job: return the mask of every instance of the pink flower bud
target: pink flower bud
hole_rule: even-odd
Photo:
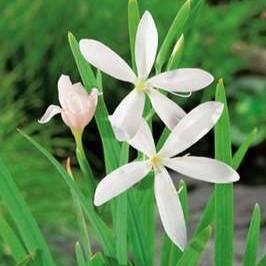
[[[90,122],[94,115],[96,110],[99,91],[94,87],[89,95],[84,88],[81,83],[72,84],[69,76],[61,75],[58,81],[58,86],[59,100],[61,107],[54,105],[50,105],[43,116],[39,121],[39,123],[46,123],[50,121],[53,116],[60,113],[65,124],[70,127],[72,131],[83,131],[86,125]]]

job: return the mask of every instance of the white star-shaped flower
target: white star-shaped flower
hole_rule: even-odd
[[[94,204],[98,206],[108,201],[126,190],[144,178],[150,171],[154,170],[155,176],[154,192],[158,208],[162,223],[166,232],[169,237],[179,248],[183,250],[186,244],[187,239],[185,222],[181,204],[177,193],[166,167],[184,175],[196,179],[216,183],[229,183],[239,180],[239,176],[237,172],[229,166],[222,162],[217,160],[203,157],[187,156],[173,157],[187,149],[208,133],[218,120],[223,110],[223,104],[216,102],[207,102],[196,107],[183,118],[172,131],[161,149],[157,153],[150,129],[143,118],[140,124],[140,128],[135,136],[128,143],[149,158],[142,161],[135,161],[127,164],[117,169],[105,177],[98,185],[95,193]]]
[[[193,68],[182,68],[165,72],[150,78],[148,77],[153,66],[156,56],[158,44],[158,35],[155,23],[150,13],[147,10],[142,17],[138,26],[136,35],[135,52],[137,71],[137,75],[121,57],[105,45],[95,40],[89,39],[84,39],[80,41],[80,50],[86,60],[95,67],[113,77],[134,84],[134,89],[123,99],[110,118],[117,139],[121,140],[127,140],[133,137],[137,132],[142,116],[145,100],[145,95],[148,95],[154,110],[171,131],[185,114],[182,108],[162,94],[157,88],[174,93],[178,92],[185,93],[196,91],[208,86],[213,80],[212,76],[204,70]]]

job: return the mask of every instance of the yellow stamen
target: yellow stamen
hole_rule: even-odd
[[[157,155],[155,155],[151,157],[150,160],[151,164],[154,169],[158,168],[162,163],[162,159]]]
[[[146,84],[145,86],[145,81],[141,80],[139,80],[136,84],[135,86],[136,90],[140,92],[144,92],[145,90]]]

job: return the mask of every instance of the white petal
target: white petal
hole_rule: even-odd
[[[136,75],[126,62],[122,58],[109,48],[105,45],[95,40],[87,39],[82,39],[79,44],[81,52],[86,60],[91,64],[100,70],[113,77],[123,81],[127,81],[132,83],[136,83]]]
[[[182,92],[191,92],[199,90],[204,88],[211,84],[214,80],[212,75],[205,71],[200,69],[192,68],[185,68],[173,70],[159,74],[148,80],[148,81],[152,86],[163,89],[171,91]]]
[[[138,182],[148,174],[151,169],[150,162],[146,161],[139,161],[137,162],[133,162],[125,165],[117,169],[111,173],[101,180],[96,189],[94,200],[94,204],[97,206],[101,205],[120,194]]]
[[[211,130],[211,129],[216,123],[220,117],[222,113],[223,109],[223,104],[216,102],[207,102],[202,104],[201,104],[195,108],[184,117],[177,125],[170,134],[161,150],[159,152],[162,156],[171,157],[185,150],[191,146],[195,143]]]
[[[45,123],[49,122],[51,119],[51,118],[60,113],[62,109],[58,106],[54,105],[50,105],[47,109],[45,113],[42,117],[40,117],[42,118],[37,121],[42,124]]]
[[[151,71],[156,56],[158,44],[158,34],[155,23],[151,15],[147,10],[145,12],[140,21],[138,27],[136,35],[135,52],[136,62],[138,73],[138,77],[141,79],[146,79]]]
[[[168,98],[158,91],[153,89],[149,90],[148,95],[151,101],[154,110],[169,129],[172,130],[177,124],[186,114],[182,108],[174,102]]]
[[[186,156],[188,157],[179,157],[171,159],[165,161],[165,165],[175,171],[192,178],[201,180],[214,183],[227,183],[234,182],[239,180],[239,176],[237,172],[232,168],[226,164],[220,161],[213,159],[202,157]]]
[[[137,132],[137,133],[132,139],[128,140],[129,145],[130,145],[139,151],[150,157],[155,154],[156,150],[152,134],[150,129],[146,121],[142,117],[140,124],[139,129]]]
[[[69,77],[70,76],[65,75],[61,75],[59,79],[58,80],[58,85],[57,83],[58,89],[59,101],[61,106],[63,109],[67,109],[69,96],[69,93],[71,93],[72,89],[73,86],[71,81]]]
[[[159,211],[160,216],[164,229],[171,240],[182,250],[184,250],[187,241],[187,237],[185,221],[183,212],[181,204],[177,193],[170,176],[165,168],[162,168],[160,172],[156,172],[155,177],[155,195],[157,204]]]
[[[136,90],[132,90],[122,101],[118,106],[113,114],[114,115],[109,116],[109,119],[112,125],[115,134],[117,139],[121,141],[129,140],[135,136],[139,128],[140,123],[144,107],[145,99],[145,94]]]

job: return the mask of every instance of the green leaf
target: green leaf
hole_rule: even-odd
[[[96,109],[95,117],[97,125],[101,138],[103,144],[105,164],[107,169],[106,168],[107,173],[113,170],[118,167],[119,160],[120,144],[116,140],[113,133],[108,117],[108,112],[105,104],[103,95],[101,95],[98,100],[97,111]],[[79,49],[78,43],[73,35],[74,34],[69,33],[69,43],[82,80],[86,89],[89,90],[95,85],[101,92],[102,90],[102,81],[100,72],[97,73],[97,77],[94,76],[90,66],[88,62],[84,59]],[[112,160],[107,159],[111,156]]]
[[[84,85],[86,89],[91,90],[96,84],[95,77],[93,72],[90,66],[81,53],[79,47],[79,45],[76,39],[72,33],[70,31],[68,34],[68,39],[70,47],[72,52],[80,74]]]
[[[191,242],[189,243],[182,256],[176,265],[177,266],[194,266],[198,265],[199,260],[204,250],[211,235],[211,231],[212,231],[210,226],[206,228],[193,238]]]
[[[257,265],[258,266],[265,266],[266,264],[266,253]]]
[[[188,220],[189,220],[188,216],[189,214],[188,199],[188,195],[186,183],[182,180],[180,180],[179,185],[179,196],[183,211],[186,223],[187,224],[188,224]]]
[[[165,38],[158,53],[156,60],[156,68],[158,72],[161,72],[162,67],[169,57],[170,51],[171,50],[173,45],[177,38],[179,38],[182,32],[190,13],[190,0],[187,0],[183,5],[177,14],[169,29]]]
[[[127,249],[127,214],[128,216],[127,209],[127,192],[124,192],[115,199],[116,206],[115,207],[116,216],[115,219],[115,224],[116,246],[116,256],[118,261],[120,265],[127,265],[128,258]],[[129,152],[129,147],[127,143],[123,143],[122,146],[120,156],[120,165],[123,165],[128,162]]]
[[[7,245],[11,251],[11,254],[15,261],[18,262],[28,255],[27,254],[21,242],[14,231],[7,222],[2,214],[0,214],[0,234],[3,241],[5,245]]]
[[[260,220],[261,216],[260,212],[260,208],[258,204],[255,204],[250,223],[249,229],[248,231],[246,244],[244,256],[243,266],[255,266],[256,264],[256,260],[257,252],[259,244],[260,228]]]
[[[130,230],[128,230],[129,237],[131,242],[131,249],[137,266],[149,266],[153,265],[152,262],[152,257],[150,256],[150,252],[147,252],[148,248],[149,249],[147,237],[143,223],[143,219],[140,219],[141,212],[140,212],[138,207],[138,203],[135,197],[135,191],[131,189],[128,193],[128,218],[129,226]]]
[[[135,45],[136,33],[137,29],[140,19],[138,4],[137,0],[129,0],[128,3],[128,22],[129,38],[130,44],[131,60],[133,68],[136,72],[135,52]]]
[[[160,256],[160,266],[167,266],[169,265],[171,249],[172,247],[172,243],[168,236],[164,233],[163,235],[163,239]]]
[[[234,155],[233,160],[233,168],[236,169],[239,167],[247,151],[252,144],[254,140],[258,130],[256,128],[251,131],[251,132],[247,137],[240,147],[238,149]]]
[[[216,184],[215,187],[215,266],[222,266],[224,265],[231,266],[233,262],[233,184]],[[230,123],[225,92],[223,82],[221,79],[218,83],[216,90],[216,101],[222,102],[224,105],[224,109],[221,117],[215,127],[215,158],[228,164],[228,165],[232,165],[231,139],[230,130]]]
[[[36,250],[41,250],[42,254],[41,263],[48,266],[56,266],[51,256],[50,252],[41,232],[27,205],[24,200],[20,192],[12,178],[10,173],[1,159],[0,160],[0,176],[1,174],[0,183],[0,195],[4,203],[17,227],[20,235],[29,253]]]
[[[105,263],[105,261],[103,255],[100,253],[96,253],[91,259],[89,263],[88,262],[88,266],[108,266]]]
[[[184,35],[182,34],[178,40],[175,45],[172,53],[168,62],[166,69],[168,70],[177,69],[181,61],[184,51]]]
[[[91,201],[85,198],[81,192],[76,184],[64,168],[49,152],[36,141],[25,133],[19,129],[19,132],[41,152],[54,166],[57,170],[66,183],[70,189],[76,196],[79,200],[81,205],[83,208],[84,212],[91,224],[92,228],[104,251],[108,256],[114,256],[113,238],[107,226],[96,213],[93,206]]]
[[[75,250],[76,258],[78,265],[79,266],[86,266],[86,263],[84,255],[80,245],[78,241],[75,246]]]
[[[212,193],[205,208],[202,213],[201,217],[195,231],[194,235],[196,235],[209,225],[212,223],[214,214],[215,204],[215,193]]]
[[[40,262],[40,257],[41,257],[40,253],[32,252],[31,253],[27,255],[22,259],[18,262],[17,263],[15,266],[21,266],[32,265],[32,262],[34,262],[34,265],[40,265],[37,263],[41,263],[42,265],[43,266],[42,262]]]

